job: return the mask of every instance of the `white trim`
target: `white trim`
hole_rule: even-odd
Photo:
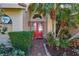
[[[46,46],[45,42],[43,45],[45,49],[46,54],[47,56],[51,56],[46,47]]]

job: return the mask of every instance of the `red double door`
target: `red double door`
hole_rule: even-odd
[[[34,22],[33,26],[34,24],[34,28],[35,30],[33,36],[34,34],[34,39],[43,38],[44,26],[44,22],[40,22],[36,21],[37,22]]]

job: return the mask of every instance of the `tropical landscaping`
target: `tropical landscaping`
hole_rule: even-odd
[[[33,35],[32,37],[32,32],[28,31],[29,32],[23,31],[21,32],[10,32],[8,33],[9,37],[10,42],[9,40],[7,43],[4,41],[6,44],[1,43],[1,40],[0,43],[0,56],[26,56],[31,55],[32,43]],[[7,46],[8,43],[11,44]],[[5,35],[4,33],[3,35]],[[10,45],[11,45],[11,46],[10,47]]]
[[[78,9],[79,4],[51,4],[53,3],[49,4],[51,3],[45,3],[47,4],[39,3],[40,4],[33,3],[35,4],[30,4],[29,9],[30,16],[31,15],[35,13],[37,13],[43,16],[44,17],[46,17],[45,21],[46,19],[46,21],[49,20],[48,17],[49,14],[51,16],[49,17],[53,20],[51,21],[55,24],[51,24],[53,25],[53,29],[52,32],[48,33],[47,37],[48,35],[46,46],[47,44],[47,49],[48,49],[51,55],[56,55],[54,56],[59,55],[79,55],[78,51],[79,52],[78,48],[79,44],[78,42],[79,42],[78,40],[79,30],[78,31],[79,26],[78,28],[79,22],[78,24],[79,20],[78,22],[79,18],[78,19],[79,14],[79,7]]]
[[[79,56],[79,4],[66,4],[66,3],[64,4],[60,3],[62,4],[50,3],[30,3],[28,7],[29,17],[30,18],[31,18],[31,16],[35,14],[35,13],[41,15],[46,21],[47,23],[49,19],[48,17],[49,15],[51,19],[53,24],[52,25],[52,32],[46,32],[46,38],[42,40],[45,40],[44,44],[45,44],[47,49],[51,56]],[[19,56],[22,56],[31,55],[33,43],[33,38],[34,40],[33,35],[34,35],[33,33],[35,32],[31,31],[21,31],[19,32],[9,32],[8,34],[12,44],[12,47],[8,48],[10,49],[6,48],[2,43],[0,46],[0,55],[5,55],[3,56],[7,55],[10,56],[8,55],[17,56],[15,55]],[[2,32],[0,31],[3,34],[7,33],[6,32],[6,28],[5,30],[4,27]],[[28,20],[30,21],[30,19]]]

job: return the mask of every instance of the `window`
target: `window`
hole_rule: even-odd
[[[35,31],[36,31],[36,23],[35,21],[32,25],[32,30]]]
[[[39,32],[42,32],[43,31],[42,24],[43,23],[38,23],[38,28]]]

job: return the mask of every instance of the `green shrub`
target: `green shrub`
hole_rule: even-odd
[[[70,41],[69,43],[68,39],[60,39],[60,47],[62,48],[66,48],[70,47]]]
[[[12,43],[13,47],[18,48],[16,49],[21,49],[21,50],[26,52],[27,54],[28,52],[28,51],[32,46],[32,32],[28,31],[29,32],[23,31],[21,32],[10,32],[8,33]]]
[[[57,40],[53,38],[50,37],[48,40],[48,44],[52,46],[55,46],[63,48],[68,48],[70,45],[69,41],[66,39],[61,39]]]
[[[70,45],[69,41],[67,40],[69,39],[62,39],[58,38],[54,39],[52,35],[51,36],[51,32],[48,36],[48,43],[50,46],[54,46],[64,48],[68,48]]]

